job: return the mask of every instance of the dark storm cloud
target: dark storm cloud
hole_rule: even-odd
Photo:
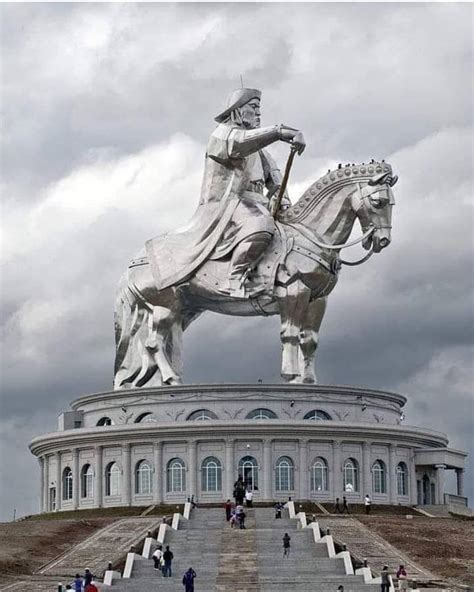
[[[194,212],[200,187],[204,149],[214,118],[242,73],[246,85],[263,88],[263,124],[282,122],[303,128],[308,144],[307,152],[295,162],[290,190],[293,199],[337,161],[354,162],[376,157],[388,159],[398,175],[392,246],[359,268],[345,269],[331,298],[323,325],[317,368],[320,382],[393,389],[409,396],[406,422],[448,432],[455,447],[470,449],[472,358],[472,132],[470,66],[472,58],[472,6],[457,4],[234,4],[60,4],[2,5],[2,100],[4,112],[4,145],[2,151],[4,240],[2,266],[2,463],[12,477],[10,489],[1,491],[5,519],[17,499],[19,513],[36,510],[35,462],[26,449],[30,437],[55,428],[55,416],[79,395],[111,388],[113,360],[113,314],[115,286],[130,257],[140,249],[147,238],[180,225]],[[207,314],[190,327],[185,338],[185,377],[188,382],[277,382],[279,378],[279,324],[277,319],[233,319]],[[287,145],[272,150],[282,164],[287,157]],[[358,259],[361,250],[353,248],[347,258]]]

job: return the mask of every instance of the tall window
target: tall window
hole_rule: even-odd
[[[275,419],[277,418],[276,414],[272,411],[268,409],[260,408],[261,409],[256,409],[250,412],[246,417],[246,419],[253,419],[257,420],[266,419]]]
[[[290,457],[280,457],[277,462],[275,468],[275,481],[276,491],[290,491],[294,490],[294,466],[293,462]]]
[[[217,416],[212,412],[208,410],[202,409],[203,410],[198,410],[192,413],[188,416],[187,420],[212,420],[217,419]]]
[[[203,462],[201,468],[202,490],[209,492],[222,491],[222,467],[220,461],[214,457],[208,457]]]
[[[178,458],[174,458],[169,461],[167,465],[167,492],[182,492],[186,490],[185,481],[185,465],[182,459]]]
[[[89,498],[93,497],[93,469],[90,464],[86,464],[82,467],[81,474],[81,498]]]
[[[330,420],[332,419],[329,414],[324,411],[320,410],[314,410],[309,412],[304,416],[305,421],[306,420]]]
[[[239,465],[238,469],[239,475],[242,475],[245,484],[247,488],[253,490],[258,489],[258,464],[255,458],[251,456],[245,456],[239,461]]]
[[[62,500],[71,500],[73,496],[73,478],[72,471],[70,467],[66,467],[63,472],[62,481]]]
[[[357,461],[351,458],[344,461],[343,474],[343,481],[344,491],[349,493],[359,491],[359,471]]]
[[[385,465],[382,460],[377,460],[372,467],[372,477],[373,493],[384,494],[387,492],[386,481],[386,470]]]
[[[317,458],[313,464],[311,468],[311,491],[328,491],[328,469],[326,460],[322,458]]]
[[[112,462],[107,465],[105,475],[105,496],[115,496],[120,494],[120,476],[121,472],[119,467],[116,462]]]
[[[135,471],[135,494],[148,494],[152,493],[152,467],[150,463],[146,460],[142,460],[137,463]]]
[[[397,494],[400,496],[404,496],[408,495],[408,471],[407,466],[404,462],[400,462],[397,466],[396,470],[397,486]]]

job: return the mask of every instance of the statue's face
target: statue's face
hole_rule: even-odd
[[[254,98],[239,109],[243,128],[254,129],[260,127],[260,99]]]

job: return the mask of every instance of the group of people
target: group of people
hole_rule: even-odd
[[[336,498],[334,509],[334,513],[345,513],[349,514],[349,510],[347,501],[346,496],[343,496],[342,504],[342,508],[340,503],[340,499],[341,498],[337,497]]]
[[[165,551],[161,550],[163,546],[159,545],[152,555],[154,563],[154,568],[162,572],[163,577],[172,577],[172,562],[174,558],[174,554],[167,545]],[[194,592],[194,580],[197,576],[195,570],[191,567],[183,574],[182,583],[185,588],[185,592]]]
[[[231,528],[245,529],[245,524],[246,514],[243,505],[239,504],[235,505],[229,499],[225,502],[224,506],[226,514],[226,521],[230,523]]]
[[[98,592],[99,590],[95,581],[95,579],[89,568],[85,568],[84,577],[77,573],[72,583],[66,585],[66,590],[71,590],[74,592]]]
[[[407,578],[407,573],[404,565],[400,565],[395,575],[398,582],[398,590],[401,591],[407,590],[408,585]],[[392,575],[389,570],[389,568],[386,564],[381,572],[381,592],[389,592],[390,588],[390,581],[389,576]],[[339,585],[336,592],[344,592],[344,585]]]

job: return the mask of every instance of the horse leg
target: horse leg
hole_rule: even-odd
[[[317,384],[317,378],[315,372],[314,363],[319,337],[319,331],[326,308],[327,297],[314,299],[309,303],[300,336],[300,346],[304,362],[303,379],[303,383],[313,384]]]
[[[161,384],[181,384],[182,380],[179,370],[177,372],[173,367],[173,360],[176,362],[175,344],[180,348],[180,343],[182,338],[180,328],[180,321],[176,310],[163,306],[154,306],[152,314],[149,320],[149,330],[148,337],[145,343],[145,347],[153,359],[161,375]]]
[[[302,382],[303,378],[303,369],[300,336],[306,315],[306,311],[310,301],[311,294],[311,290],[304,285],[302,281],[298,279],[284,288],[280,287],[277,291],[277,295],[281,320],[281,331],[282,357],[281,376],[287,382]]]

